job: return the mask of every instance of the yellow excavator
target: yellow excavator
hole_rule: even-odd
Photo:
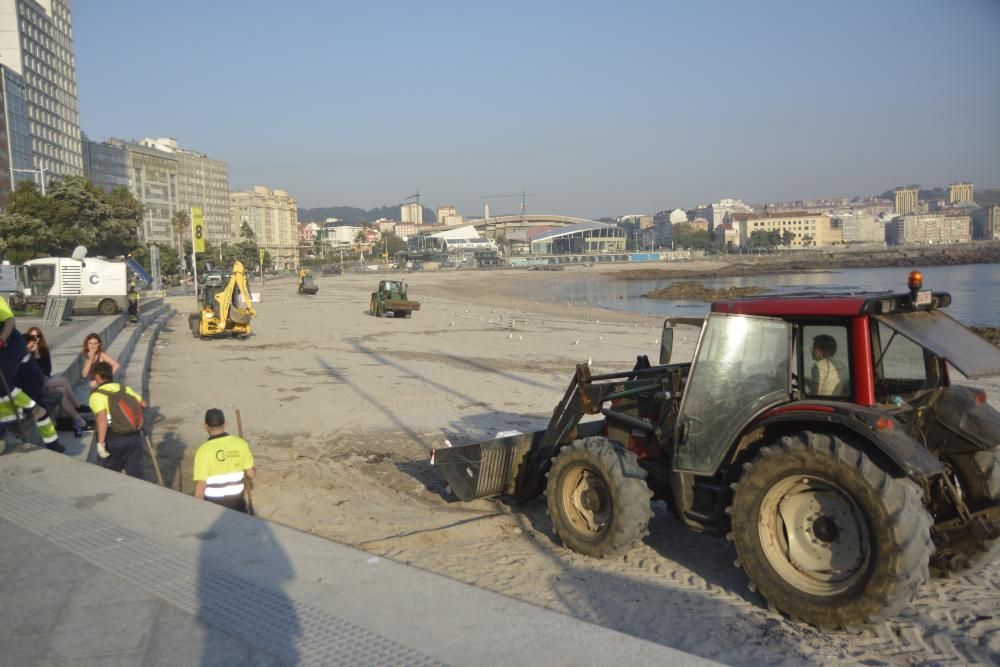
[[[189,315],[189,323],[193,333],[203,338],[224,336],[245,337],[250,334],[250,320],[257,314],[251,303],[251,295],[247,285],[244,265],[239,261],[235,261],[228,283],[224,286],[204,285],[200,310]]]

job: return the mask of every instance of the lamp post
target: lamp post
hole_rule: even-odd
[[[40,174],[40,184],[42,197],[46,195],[45,172],[49,170],[43,166],[36,169],[13,169],[10,171],[25,173]]]

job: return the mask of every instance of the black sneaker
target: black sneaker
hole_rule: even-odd
[[[57,441],[45,444],[45,448],[58,453],[63,453],[66,451],[65,447]]]
[[[77,410],[78,413],[87,413],[92,414],[92,409],[86,404],[81,404],[79,408]]]

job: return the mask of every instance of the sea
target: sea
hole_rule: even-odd
[[[967,325],[1000,327],[1000,264],[971,264],[964,265],[902,268],[840,269],[820,270],[801,273],[782,273],[740,277],[714,278],[683,278],[701,283],[707,287],[755,286],[776,294],[810,291],[826,293],[866,291],[905,291],[909,270],[921,270],[924,277],[924,287],[936,291],[950,292],[953,303],[944,311]],[[599,271],[573,275],[555,274],[544,297],[553,301],[588,304],[608,309],[630,311],[653,315],[700,316],[707,313],[709,305],[701,301],[649,299],[641,296],[651,290],[671,284],[673,279],[629,281],[616,280]]]

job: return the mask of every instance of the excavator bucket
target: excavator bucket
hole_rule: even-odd
[[[432,451],[431,463],[439,468],[448,485],[458,498],[464,501],[499,495],[511,495],[515,493],[517,481],[526,455],[532,447],[540,442],[545,431],[539,431],[497,438],[491,441],[460,446],[438,448]]]

